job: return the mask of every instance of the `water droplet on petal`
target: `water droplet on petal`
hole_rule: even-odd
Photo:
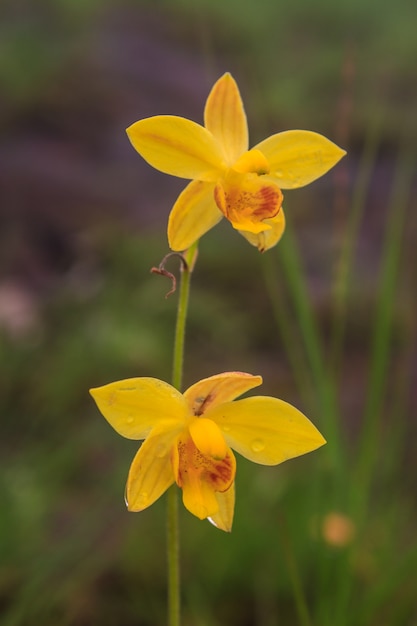
[[[126,421],[127,421],[128,424],[132,424],[134,420],[133,416],[129,415],[131,416],[128,416]]]
[[[254,452],[260,452],[264,450],[265,446],[265,442],[261,439],[256,439],[251,442],[251,448],[253,451]]]
[[[208,517],[207,518],[207,519],[211,524],[217,528],[218,528],[218,524],[212,519],[214,518]]]
[[[222,424],[222,429],[224,432],[228,432],[232,429],[231,428],[228,424],[224,424],[223,426]]]

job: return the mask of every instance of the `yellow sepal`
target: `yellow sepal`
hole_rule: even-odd
[[[227,444],[235,450],[251,461],[266,465],[275,465],[287,460],[309,452],[325,444],[325,440],[318,430],[301,412],[291,405],[279,399],[261,396],[249,398],[215,407],[206,413],[206,418],[216,422],[223,433]]]
[[[226,165],[219,144],[210,132],[202,126],[183,117],[166,115],[152,117],[141,120],[131,125],[126,131],[133,146],[150,165],[165,173],[182,178],[209,181],[215,181]]]
[[[325,137],[312,131],[296,130],[289,130],[271,136],[254,147],[262,152],[269,163],[270,169],[270,177],[273,177],[280,188],[285,189],[299,188],[308,184],[325,174],[329,170],[347,153]]]
[[[171,463],[171,453],[178,434],[178,430],[167,431],[162,427],[157,427],[142,444],[131,465],[128,476],[125,494],[126,503],[129,511],[139,512],[152,505],[174,482],[174,475]]]
[[[153,378],[142,377],[128,379],[111,383],[101,387],[90,389],[90,393],[94,399],[100,411],[113,428],[121,435],[130,439],[144,439],[150,432],[152,428],[162,422],[170,424],[174,427],[176,423],[184,423],[187,416],[187,405],[183,396],[173,387],[167,383]]]
[[[222,214],[214,202],[214,183],[198,181],[192,181],[182,192],[175,203],[170,214],[168,224],[168,239],[170,248],[175,251],[182,251],[188,248],[223,218]]]
[[[248,135],[247,120],[239,90],[235,81],[229,73],[225,73],[214,85],[206,101],[204,116],[205,126],[213,135],[218,141],[222,149],[227,165],[231,166],[248,147]]]

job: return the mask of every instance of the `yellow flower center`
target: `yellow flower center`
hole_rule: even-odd
[[[233,166],[233,170],[242,173],[255,173],[259,176],[269,174],[270,170],[269,164],[266,158],[258,149],[253,149],[246,152],[235,162]]]
[[[209,419],[200,417],[202,418],[192,419],[189,425],[189,432],[195,445],[203,455],[209,456],[215,459],[223,459],[227,454],[228,448],[223,435],[216,423]]]
[[[282,206],[283,195],[279,187],[269,180],[265,180],[261,177],[269,173],[269,163],[259,150],[252,150],[243,154],[233,166],[227,170],[223,178],[219,181],[214,190],[214,197],[216,204],[220,210],[236,229],[247,231],[257,234],[272,227],[263,221],[275,217]]]
[[[236,465],[234,455],[228,447],[220,430],[216,424],[209,419],[196,417],[191,421],[188,428],[178,438],[172,452],[172,466],[177,485],[182,488],[184,504],[192,513],[201,519],[214,515],[218,510],[218,504],[214,493],[227,491],[235,479]]]

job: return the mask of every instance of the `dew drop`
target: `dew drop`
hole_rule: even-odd
[[[253,451],[254,452],[260,452],[265,449],[265,444],[263,440],[259,439],[256,439],[251,442],[251,448]]]
[[[127,421],[128,424],[132,424],[134,420],[133,416],[128,416],[126,421]]]
[[[223,433],[224,432],[229,432],[231,429],[232,428],[228,425],[226,424],[222,426]]]
[[[212,519],[214,518],[208,517],[207,518],[207,519],[211,524],[217,528],[218,528],[218,524]]]

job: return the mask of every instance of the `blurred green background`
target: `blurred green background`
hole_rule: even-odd
[[[214,81],[227,70],[237,79],[246,106],[252,144],[281,129],[304,128],[322,133],[348,150],[348,156],[331,172],[311,186],[285,194],[288,230],[278,247],[262,256],[224,222],[204,237],[193,281],[185,363],[185,384],[222,371],[237,369],[264,376],[262,392],[293,402],[317,424],[329,442],[322,450],[275,468],[258,467],[238,458],[236,514],[232,535],[225,534],[181,511],[184,624],[192,626],[417,626],[416,385],[416,137],[416,43],[417,4],[412,0],[382,4],[375,1],[177,0],[145,1],[49,0],[2,0],[0,7],[0,338],[2,418],[0,492],[0,624],[6,626],[160,625],[165,623],[165,498],[141,514],[127,514],[123,499],[124,484],[137,444],[115,435],[88,397],[88,389],[121,378],[143,375],[170,380],[176,296],[166,300],[167,281],[148,272],[168,252],[165,229],[168,213],[184,182],[151,170],[131,148],[124,129],[139,118],[162,113],[182,115],[201,123],[205,99]]]

